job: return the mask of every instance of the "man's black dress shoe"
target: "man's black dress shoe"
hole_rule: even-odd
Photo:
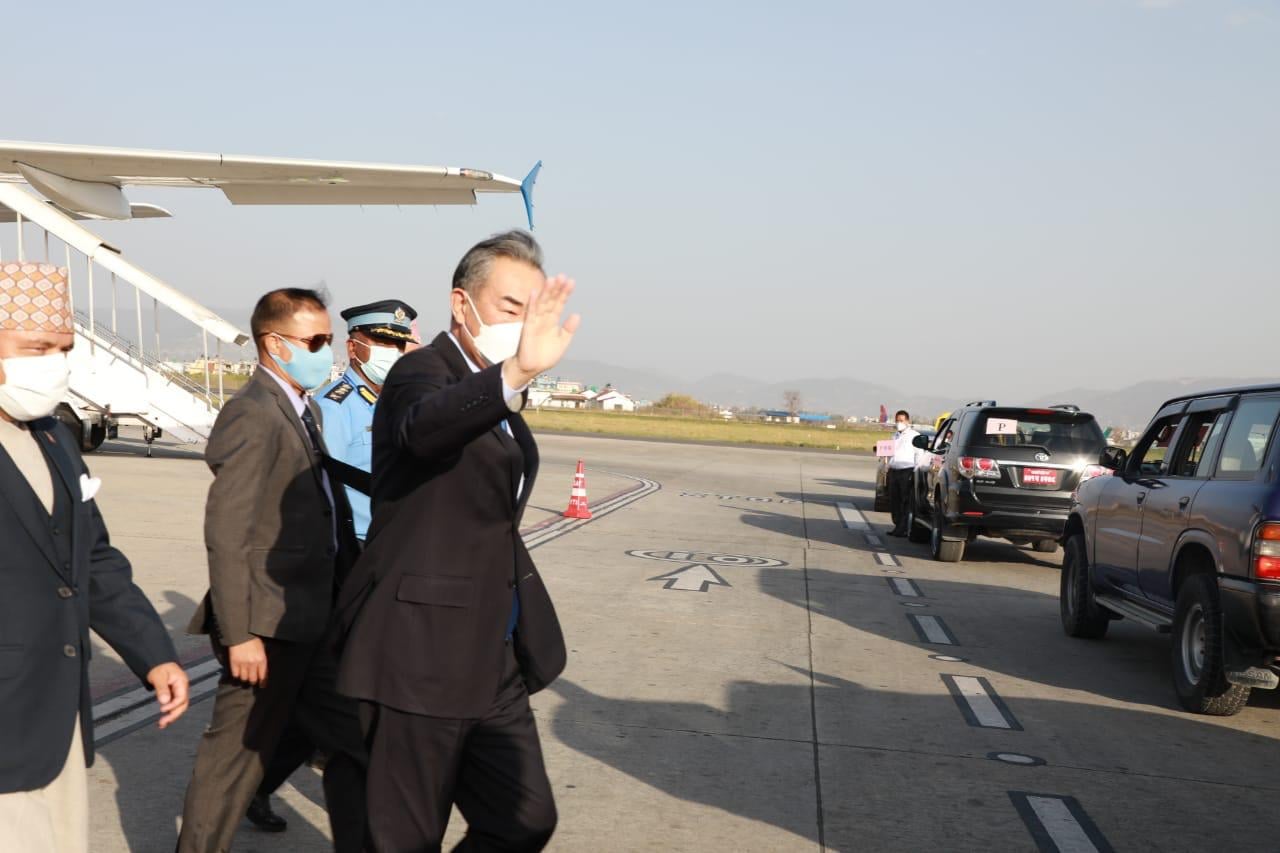
[[[263,831],[272,832],[284,832],[287,828],[287,821],[273,812],[270,803],[269,796],[257,795],[252,800],[246,815],[250,822]]]

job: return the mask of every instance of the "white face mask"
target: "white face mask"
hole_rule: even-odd
[[[365,377],[372,383],[379,386],[383,385],[391,368],[398,360],[402,354],[396,347],[371,345],[365,342],[357,341],[358,346],[363,347],[368,351],[368,360],[360,361],[359,366]]]
[[[896,428],[898,432],[903,432],[907,430],[909,426],[909,424],[905,422],[896,422]]]
[[[50,416],[65,398],[68,390],[70,370],[66,354],[61,352],[48,355],[0,359],[5,375],[5,381],[0,387],[0,409],[17,421],[31,421]]]
[[[473,335],[467,330],[478,350],[491,365],[503,362],[515,356],[518,349],[524,323],[520,321],[496,324],[484,324],[469,294],[463,291],[480,327],[480,332]]]

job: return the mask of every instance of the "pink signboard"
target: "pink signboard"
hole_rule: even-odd
[[[877,441],[875,447],[875,455],[878,457],[892,457],[894,454],[894,440],[890,439]]]

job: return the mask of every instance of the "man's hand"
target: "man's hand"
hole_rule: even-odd
[[[169,662],[154,667],[146,676],[147,682],[154,688],[162,715],[159,721],[159,728],[164,729],[184,714],[189,704],[189,680],[183,668],[177,663]]]
[[[263,642],[260,637],[254,637],[247,641],[227,648],[232,677],[238,680],[254,686],[265,686],[267,678],[267,659]]]
[[[516,356],[503,364],[503,377],[509,387],[519,389],[528,385],[534,378],[555,366],[563,356],[580,324],[581,317],[575,313],[562,323],[561,318],[568,298],[575,288],[574,281],[560,274],[532,292],[527,307],[520,341]]]

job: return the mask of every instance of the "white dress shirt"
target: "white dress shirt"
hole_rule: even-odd
[[[914,447],[912,442],[920,433],[909,426],[907,429],[897,433],[894,438],[894,452],[890,460],[890,468],[894,470],[912,469],[917,467],[924,455],[924,451]]]
[[[452,332],[446,333],[462,355],[467,365],[474,374],[480,372],[481,368],[471,360]],[[504,376],[502,381],[504,400],[509,406],[513,399],[524,392],[527,387],[515,389],[508,385]],[[502,423],[503,430],[514,439],[514,435],[508,423],[505,419]],[[523,473],[517,491],[517,500],[523,495],[524,479]]]

